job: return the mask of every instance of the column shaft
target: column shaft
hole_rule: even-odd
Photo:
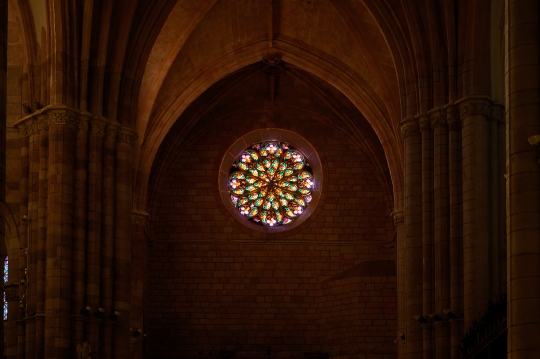
[[[47,251],[46,314],[45,341],[45,358],[67,358],[71,356],[71,308],[72,286],[71,275],[72,265],[74,182],[74,165],[77,133],[75,123],[77,114],[66,108],[60,106],[49,114],[49,150],[48,189],[49,193],[47,207]]]
[[[148,262],[147,243],[148,242],[145,230],[148,214],[140,211],[132,211],[132,218],[132,269],[131,290],[132,294],[131,311],[131,327],[135,330],[141,329],[144,333],[144,296],[146,285],[146,281],[148,270],[146,263]],[[133,359],[141,359],[143,356],[142,347],[144,336],[140,333],[136,338],[133,347]]]
[[[114,273],[114,227],[115,215],[114,211],[115,207],[114,203],[115,197],[115,148],[118,126],[109,124],[106,129],[106,133],[104,145],[103,170],[103,228],[102,233],[103,237],[101,263],[102,267],[101,274],[101,301],[109,316],[114,317],[115,308],[113,301]],[[104,324],[102,342],[102,359],[108,359],[112,358],[112,350],[113,322],[110,318],[106,318]]]
[[[423,347],[422,334],[418,321],[413,317],[422,313],[422,305],[423,271],[422,254],[423,250],[422,243],[422,142],[417,118],[407,118],[400,123],[405,144],[405,215],[404,220],[406,276],[406,292],[405,296],[406,302],[406,337],[407,359],[417,359],[422,356]]]
[[[449,187],[448,139],[448,131],[445,111],[441,108],[430,111],[430,119],[433,130],[434,142],[434,149],[433,154],[434,158],[433,167],[434,195],[434,230],[435,286],[434,320],[438,320],[444,316],[443,311],[450,308],[450,256],[449,233]],[[435,346],[436,358],[445,359],[450,358],[450,328],[447,322],[437,322],[435,325],[435,335],[436,339]]]
[[[433,211],[433,138],[431,128],[430,120],[427,114],[418,116],[422,140],[422,235],[423,257],[423,310],[417,314],[422,314],[425,318],[429,318],[429,314],[433,313],[434,293],[434,264]],[[434,347],[433,326],[429,323],[422,324],[423,342],[423,359],[431,359],[434,355]]]
[[[488,120],[490,113],[491,103],[489,99],[480,97],[470,97],[458,101],[462,126],[463,216],[464,299],[464,317],[465,325],[468,326],[484,312],[490,299],[490,283],[491,273],[489,269],[489,235],[490,231],[489,218],[489,162],[489,133]]]
[[[5,184],[6,163],[6,159],[5,155],[6,151],[6,119],[7,105],[6,101],[7,97],[7,52],[8,8],[7,1],[0,1],[0,183]],[[5,187],[3,184],[0,193],[0,201],[5,202]],[[2,241],[3,248],[5,249],[5,233],[2,229],[0,236],[0,241]],[[0,228],[4,228],[5,225],[4,214],[0,216]],[[0,344],[0,352],[4,354],[4,339]],[[3,326],[0,330],[0,337],[4,338],[4,329]],[[0,289],[4,290],[3,283],[2,281]],[[4,255],[8,252],[5,250]]]
[[[74,352],[77,344],[82,345],[84,339],[84,318],[81,311],[88,305],[85,300],[86,258],[85,250],[86,248],[86,230],[87,222],[86,217],[87,209],[86,205],[87,201],[87,162],[88,152],[87,148],[88,136],[89,118],[88,114],[84,114],[80,120],[77,133],[77,140],[75,170],[74,229],[73,254],[73,306],[72,310],[73,320],[73,334],[72,351]]]
[[[116,210],[114,250],[115,265],[114,276],[115,280],[114,291],[114,307],[123,313],[115,322],[115,339],[113,355],[116,359],[124,358],[126,359],[131,358],[131,343],[129,330],[130,326],[131,296],[131,228],[132,193],[133,163],[133,145],[135,137],[134,132],[128,128],[121,128],[119,132],[116,153]]]
[[[404,228],[403,224],[404,218],[404,211],[393,212],[392,216],[394,220],[394,225],[396,232],[396,237],[397,285],[397,335],[398,346],[397,353],[398,359],[404,359],[406,356],[406,340],[405,336],[406,330],[406,302],[405,298],[406,290],[406,278],[405,247]]]
[[[507,57],[506,82],[507,164],[507,187],[508,291],[508,352],[511,359],[540,358],[540,342],[538,338],[540,330],[540,239],[540,166],[537,161],[540,157],[537,150],[529,144],[527,139],[531,136],[540,134],[540,2],[533,0],[506,0],[507,30],[506,46]]]
[[[90,124],[90,128],[88,152],[88,158],[87,217],[86,265],[86,302],[92,309],[93,313],[99,313],[99,308],[103,306],[100,301],[101,259],[102,241],[102,211],[103,185],[102,181],[103,171],[102,167],[103,155],[103,140],[105,133],[105,121],[94,119]],[[100,346],[100,328],[101,320],[91,315],[87,321],[86,334],[86,340],[90,345],[95,356],[99,356]]]
[[[28,130],[26,126],[22,126],[19,130],[21,157],[21,178],[20,182],[21,210],[21,217],[20,221],[22,224],[19,228],[19,241],[21,248],[19,252],[19,265],[18,280],[26,279],[27,256],[28,226],[22,219],[28,212],[28,194],[29,172],[29,166],[30,162],[29,155],[29,143]],[[18,323],[17,327],[18,333],[17,359],[25,359],[26,333],[26,323],[23,319],[26,315],[26,310],[19,310]],[[21,301],[21,306],[25,307],[27,300],[27,286],[19,286],[19,297]]]
[[[39,191],[40,149],[39,124],[37,119],[32,119],[29,146],[30,166],[28,187],[28,232],[27,264],[26,275],[27,296],[26,309],[26,320],[27,330],[26,345],[27,357],[30,359],[36,358],[36,342],[37,338],[36,325],[36,311],[38,278],[37,273],[37,257],[39,248],[38,235],[38,213]]]
[[[40,142],[39,151],[38,196],[37,225],[37,273],[36,320],[36,358],[43,358],[44,350],[45,300],[46,262],[46,225],[48,188],[47,179],[48,157],[48,150],[49,146],[48,139],[48,129],[45,116],[38,116],[40,124],[39,139]]]
[[[448,124],[448,131],[449,151],[448,156],[449,166],[449,244],[450,266],[450,307],[445,309],[450,309],[451,317],[449,320],[451,327],[451,346],[450,357],[453,359],[461,359],[461,353],[459,349],[463,335],[462,324],[462,319],[457,318],[461,316],[462,308],[462,255],[462,200],[461,151],[461,139],[459,117],[457,111],[457,107],[453,104],[446,105],[446,113]]]

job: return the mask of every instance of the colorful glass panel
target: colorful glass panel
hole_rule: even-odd
[[[314,186],[314,179],[311,168],[304,155],[298,150],[291,147],[288,143],[273,141],[268,141],[255,144],[243,151],[233,164],[230,174],[228,186],[233,205],[238,209],[240,213],[251,221],[266,226],[273,227],[283,225],[291,222],[300,216],[305,210],[312,198],[311,194]]]
[[[6,299],[6,294],[4,291],[4,296],[3,309],[4,315],[3,313],[4,320],[7,320],[8,318],[8,303]],[[4,260],[4,283],[8,281],[8,256],[6,256]]]

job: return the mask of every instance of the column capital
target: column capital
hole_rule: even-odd
[[[7,302],[19,301],[19,284],[17,283],[9,282],[9,281],[4,284],[4,286],[5,298]]]
[[[428,114],[431,121],[431,124],[432,128],[445,126],[448,124],[446,111],[444,107],[438,107],[428,111]]]
[[[43,130],[47,130],[50,126],[61,125],[70,125],[84,131],[88,131],[89,127],[93,134],[105,136],[105,127],[112,122],[105,118],[100,116],[95,116],[88,112],[78,110],[64,105],[56,104],[44,107],[44,108],[26,116],[14,124],[14,127],[19,130],[19,137],[22,138],[28,137],[38,133]]]
[[[146,212],[133,209],[132,211],[131,222],[135,225],[142,226],[142,227],[146,226],[147,223],[149,219],[149,214]]]
[[[455,102],[459,109],[460,118],[462,119],[470,116],[481,115],[488,117],[492,116],[491,115],[491,108],[493,101],[489,97],[485,96],[468,96]]]
[[[91,119],[90,124],[91,134],[102,137],[106,136],[105,135],[105,129],[108,123],[108,121],[104,118],[100,116],[99,117],[95,117]]]
[[[419,134],[420,132],[420,128],[418,119],[415,117],[409,117],[400,121],[400,127],[402,134],[402,138],[404,139],[412,135]]]
[[[421,133],[422,132],[431,130],[431,122],[428,114],[424,112],[424,113],[419,114],[416,116],[415,116],[418,120]]]
[[[444,108],[446,112],[446,117],[449,128],[449,130],[454,131],[460,130],[459,129],[459,124],[460,116],[459,118],[458,106],[454,103],[452,102],[445,105]]]
[[[394,222],[394,226],[397,227],[404,224],[404,211],[395,211],[390,214],[390,216]]]
[[[129,145],[133,145],[136,140],[137,140],[138,136],[136,131],[129,127],[127,127],[121,126],[118,132],[118,141]]]
[[[115,121],[112,121],[108,123],[105,129],[105,136],[106,140],[116,140],[120,126],[120,124],[119,123]]]
[[[505,120],[505,109],[504,105],[500,104],[501,103],[494,102],[491,107],[491,120],[498,122],[500,124],[504,125],[506,121]]]

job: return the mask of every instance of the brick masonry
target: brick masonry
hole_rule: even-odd
[[[178,144],[174,130],[167,140],[167,151],[161,151],[155,168],[150,216],[153,245],[149,252],[149,279],[147,323],[149,332],[147,352],[151,357],[197,357],[199,351],[234,350],[238,357],[263,357],[269,345],[281,357],[302,357],[303,352],[319,350],[331,353],[331,357],[395,358],[396,306],[396,275],[363,275],[357,272],[350,276],[333,278],[363,261],[390,260],[393,268],[394,248],[385,244],[392,239],[393,227],[389,214],[393,205],[386,202],[378,171],[367,153],[355,146],[348,134],[328,126],[324,116],[291,110],[270,114],[261,110],[224,114],[207,127],[203,118],[187,137],[186,143]],[[267,127],[284,128],[294,131],[308,140],[320,155],[323,168],[324,193],[312,218],[290,232],[268,235],[253,232],[228,214],[216,192],[217,184],[216,163],[220,163],[226,144],[250,130]]]

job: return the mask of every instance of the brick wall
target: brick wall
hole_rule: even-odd
[[[378,246],[285,243],[275,244],[242,243],[230,244],[213,241],[212,243],[160,243],[151,248],[149,299],[150,307],[147,313],[146,330],[149,335],[147,343],[148,357],[197,357],[199,352],[230,350],[237,352],[236,357],[243,358],[263,357],[269,345],[277,357],[302,357],[303,352],[320,350],[329,352],[332,357],[346,358],[352,355],[371,353],[390,353],[385,358],[392,358],[396,314],[395,277],[355,277],[320,283],[325,279],[348,268],[350,263],[388,257]]]
[[[289,111],[287,116],[269,117],[263,113],[245,113],[213,119],[212,125],[195,127],[185,143],[176,142],[174,128],[167,140],[167,147],[161,150],[154,169],[150,211],[152,246],[149,253],[149,285],[145,329],[148,335],[144,344],[148,357],[202,357],[220,350],[234,350],[238,358],[265,357],[269,346],[273,357],[303,357],[303,352],[320,350],[329,352],[332,357],[395,358],[396,319],[395,275],[354,272],[349,269],[367,261],[393,261],[394,249],[385,244],[393,236],[389,216],[393,204],[385,202],[380,177],[369,157],[357,148],[347,133],[332,127],[316,115]],[[266,239],[255,236],[227,214],[216,192],[218,165],[227,147],[239,135],[254,129],[267,127],[287,128],[306,138],[318,151],[324,167],[324,185],[318,213],[293,231]]]

